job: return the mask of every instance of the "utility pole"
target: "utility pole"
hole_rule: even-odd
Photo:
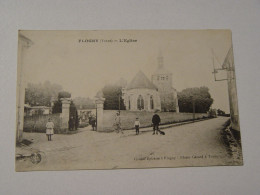
[[[120,114],[120,92],[118,96],[119,109],[119,116]]]
[[[193,96],[191,96],[192,103],[193,113],[193,123],[195,119],[195,102]]]
[[[118,111],[119,115],[119,119],[120,129],[121,127],[121,123],[120,110],[120,92],[119,91],[118,96],[119,110]]]
[[[96,131],[97,129],[98,119],[97,108],[97,104],[95,104],[96,112]]]
[[[238,106],[237,93],[235,75],[234,64],[233,47],[231,46],[222,64],[222,68],[215,68],[214,62],[214,58],[215,56],[213,51],[212,49],[213,61],[213,72],[215,81],[222,81],[227,80],[228,89],[229,99],[230,111],[231,119],[231,123],[232,129],[237,130],[239,133],[240,129],[239,122],[238,110]],[[218,71],[226,71],[227,73],[227,78],[223,79],[217,79],[216,77],[216,73],[217,75]]]

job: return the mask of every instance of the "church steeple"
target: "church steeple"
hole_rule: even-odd
[[[159,53],[157,60],[158,58],[158,68],[163,68],[163,58],[162,53],[160,50]]]
[[[157,56],[158,64],[157,69],[154,73],[153,75],[166,75],[171,74],[166,68],[165,70],[164,61],[164,60],[161,50],[159,52],[158,58]]]
[[[164,67],[164,63],[163,56],[161,51],[159,51],[159,54],[157,58],[158,60],[158,65],[157,69],[152,76],[152,83],[156,86],[157,86],[159,91],[164,91],[171,90],[172,86],[172,73],[169,71]]]

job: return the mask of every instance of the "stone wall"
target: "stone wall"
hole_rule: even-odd
[[[124,111],[120,111],[121,121],[121,127],[124,129],[133,129],[134,127],[134,122],[136,118],[137,117],[138,117],[141,124],[141,127],[147,127],[151,126],[152,122],[152,117],[154,113],[153,112],[141,111],[130,111],[122,110]],[[165,112],[159,112],[158,115],[160,116],[161,120],[161,124],[166,124],[184,121],[191,120],[193,119],[193,114],[191,113],[185,113]],[[113,131],[114,129],[113,125],[115,116],[117,111],[115,110],[104,110],[103,121],[103,131]],[[195,116],[196,120],[204,117],[208,117],[208,114],[204,113],[196,113]]]
[[[52,120],[54,124],[54,133],[66,133],[67,129],[61,127],[62,120],[60,112],[56,114],[44,115],[40,115],[28,116],[24,117],[24,127],[23,131],[28,132],[34,132],[45,133],[46,131],[46,123],[47,123],[49,118],[52,118]]]

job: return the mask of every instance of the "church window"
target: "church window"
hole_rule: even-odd
[[[153,96],[150,96],[150,109],[154,109],[154,105]]]
[[[131,109],[131,105],[130,96],[129,99],[129,111]]]
[[[161,80],[164,80],[164,76],[163,77],[162,75]]]
[[[137,100],[137,106],[138,110],[143,110],[144,108],[144,100],[142,96],[140,94]]]

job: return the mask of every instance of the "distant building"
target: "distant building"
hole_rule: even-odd
[[[172,73],[165,69],[163,63],[163,57],[159,54],[158,61],[158,67],[156,71],[152,76],[151,81],[147,78],[145,74],[141,71],[138,72],[131,82],[122,89],[122,94],[126,110],[133,110],[131,111],[140,110],[152,111],[156,110],[169,111],[179,112],[177,93],[176,89],[172,88]]]
[[[51,114],[51,107],[43,106],[31,106],[27,104],[25,104],[24,107],[24,112],[25,116],[41,115],[46,115]]]

